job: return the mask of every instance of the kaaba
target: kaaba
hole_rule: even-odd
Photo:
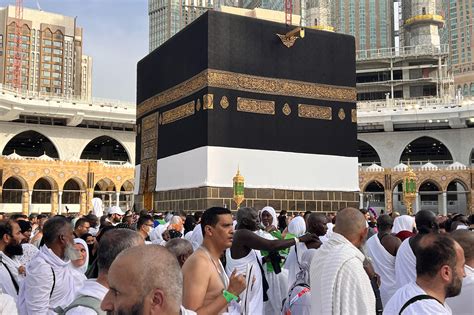
[[[304,38],[297,38],[291,47],[284,45],[281,36],[292,30],[294,26],[214,11],[208,11],[144,58],[137,64],[137,110],[136,193],[144,198],[136,198],[139,207],[157,211],[202,210],[212,206],[227,206],[234,210],[232,179],[238,168],[245,179],[245,200],[242,205],[260,208],[269,204],[277,210],[300,211],[335,211],[348,206],[358,207],[358,183],[355,54],[355,42],[352,36],[305,28]]]

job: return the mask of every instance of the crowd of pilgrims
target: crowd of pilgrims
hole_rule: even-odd
[[[119,207],[111,207],[106,214],[92,212],[84,216],[0,214],[0,314],[205,314],[295,315],[322,314],[474,314],[474,215],[451,214],[442,217],[424,209],[413,216],[347,208],[328,214],[309,212],[290,215],[283,211],[278,216],[273,208],[267,206],[262,209],[242,208],[233,213],[225,208],[215,207],[191,214],[122,211]]]

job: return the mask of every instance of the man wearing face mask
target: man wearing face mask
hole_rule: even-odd
[[[153,218],[149,215],[143,215],[138,219],[137,226],[137,231],[144,240],[146,244],[151,244],[149,237],[154,227]]]
[[[21,243],[24,237],[17,222],[11,221],[7,222],[0,222],[0,290],[14,298],[15,302],[17,301],[20,282],[22,280],[19,272],[20,264],[11,258],[16,255],[23,255],[23,250]]]
[[[39,252],[31,261],[27,268],[27,275],[22,286],[20,288],[18,304],[20,314],[36,314],[40,315],[48,314],[52,315],[56,313],[52,310],[58,306],[64,307],[73,301],[75,295],[78,290],[83,284],[86,276],[80,275],[70,267],[70,260],[75,260],[80,258],[80,253],[75,249],[73,241],[74,237],[73,232],[73,227],[64,216],[55,216],[47,221],[43,228],[43,232],[44,246],[41,247]]]

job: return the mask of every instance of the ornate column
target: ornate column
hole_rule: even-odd
[[[22,193],[22,214],[27,215],[29,214],[30,204],[30,196],[27,190],[24,190]]]
[[[393,211],[393,207],[392,192],[391,190],[386,190],[384,191],[385,201],[385,213],[390,213]]]
[[[33,191],[31,190],[29,191],[28,200],[28,217],[31,214],[32,210],[32,197]]]
[[[58,193],[57,191],[53,191],[51,197],[51,215],[55,215],[57,214],[58,198]]]
[[[120,192],[118,192],[120,191],[116,192],[116,206],[119,206]]]
[[[88,213],[87,204],[87,192],[85,191],[81,191],[80,194],[80,215],[86,215]]]
[[[58,214],[62,214],[62,197],[63,191],[58,191]]]
[[[418,192],[417,191],[415,198],[415,215],[418,211],[422,210],[420,208],[420,196]]]
[[[92,200],[94,196],[94,188],[87,188],[86,196],[87,200],[86,198],[85,208],[86,210],[85,212],[87,213],[91,211],[92,211]]]
[[[364,207],[363,202],[364,198],[364,194],[363,193],[359,193],[359,209],[363,209]]]
[[[442,212],[441,214],[445,216],[447,215],[447,193],[448,192],[444,191],[442,193]]]

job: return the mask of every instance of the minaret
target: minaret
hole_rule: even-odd
[[[328,31],[334,31],[334,28],[332,24],[332,13],[331,0],[310,0],[306,2],[307,4],[305,18],[306,26],[316,29]]]
[[[403,0],[402,3],[403,28],[404,36],[404,42],[401,46],[440,45],[440,40],[439,29],[443,27],[444,23],[444,17],[440,15],[440,7],[438,3],[439,0]]]

